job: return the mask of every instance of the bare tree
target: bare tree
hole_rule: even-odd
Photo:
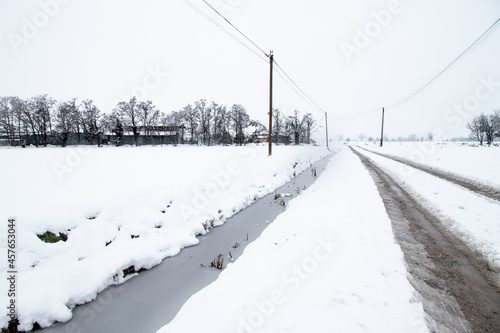
[[[215,144],[231,144],[231,138],[229,132],[229,115],[226,106],[213,103],[212,107],[214,107],[213,112],[213,140]]]
[[[490,116],[490,121],[492,125],[494,134],[494,137],[500,137],[500,110],[495,110],[493,114],[491,115]]]
[[[188,104],[181,112],[186,124],[187,124],[187,127],[190,131],[190,142],[192,145],[195,141],[196,130],[197,130],[199,122],[199,114],[195,111],[191,105],[192,104]]]
[[[199,122],[200,127],[199,131],[202,137],[203,144],[206,145],[206,144],[210,145],[211,131],[211,120],[213,116],[212,113],[214,105],[207,107],[207,102],[205,99],[201,99],[195,102],[195,106],[194,110],[199,116],[200,124]],[[213,104],[217,105],[214,102]]]
[[[483,114],[480,117],[480,122],[484,132],[485,136],[486,143],[489,147],[492,144],[495,138],[495,131],[493,122],[491,118]]]
[[[304,138],[303,142],[307,144],[311,144],[311,136],[315,129],[316,122],[313,117],[311,113],[308,113],[303,117],[301,122],[304,134]]]
[[[161,123],[165,126],[182,126],[184,121],[181,111],[172,111],[171,113],[167,114],[162,113],[161,118]]]
[[[82,101],[80,108],[81,108],[81,115],[84,134],[86,140],[90,143],[96,143],[99,147],[101,144],[101,140],[102,136],[101,129],[101,118],[102,116],[100,110],[94,104],[92,100],[88,99]]]
[[[139,125],[140,119],[139,114],[139,110],[137,98],[134,96],[127,102],[119,102],[115,110],[120,116],[123,121],[124,129],[128,131],[132,131],[134,139],[135,145],[138,146],[138,141],[140,133],[139,130]]]
[[[67,101],[59,104],[54,115],[54,119],[56,124],[55,127],[58,136],[62,146],[65,147],[69,138],[70,133],[75,131],[75,122],[78,122],[78,119],[74,117],[78,112],[78,108],[76,105],[76,98]]]
[[[120,113],[115,110],[109,115],[109,128],[111,132],[115,135],[115,145],[118,146],[120,145],[124,134],[124,123]]]
[[[31,115],[32,119],[32,122],[36,125],[36,129],[40,139],[45,147],[48,143],[48,133],[52,132],[51,115],[52,109],[56,102],[55,100],[46,94],[33,97],[30,102],[32,111]]]
[[[160,113],[159,112],[154,105],[152,101],[147,101],[145,102],[139,102],[138,107],[139,110],[138,115],[139,120],[141,121],[144,129],[145,136],[150,136],[153,128],[158,125],[159,117]]]
[[[14,119],[16,126],[16,132],[19,138],[21,139],[22,135],[28,133],[26,124],[24,121],[24,111],[27,107],[27,101],[20,98],[16,96],[12,96],[14,97],[10,97],[10,103],[12,108],[11,110],[13,114]]]
[[[486,137],[485,126],[484,127],[485,121],[485,117],[487,122],[487,118],[484,114],[480,114],[482,115],[473,118],[472,121],[467,124],[467,128],[471,131],[471,135],[479,141],[480,145],[483,145],[483,143]]]
[[[230,116],[231,122],[235,135],[234,140],[236,144],[242,145],[245,141],[245,135],[244,130],[248,127],[250,123],[250,119],[245,108],[241,105],[235,103],[231,108]]]
[[[21,110],[23,123],[25,124],[26,132],[31,131],[36,148],[39,146],[39,142],[37,134],[38,134],[37,129],[37,124],[35,116],[35,109],[31,100],[27,101],[20,99],[18,106]],[[27,136],[27,143],[30,142],[28,134]]]
[[[295,145],[299,145],[300,143],[301,136],[302,130],[302,124],[300,120],[299,119],[299,112],[300,111],[296,110],[294,112],[294,116],[290,116],[288,117],[287,126],[289,134],[293,136],[294,141]]]
[[[277,109],[273,109],[273,128],[272,139],[273,143],[279,144],[280,143],[280,139],[282,135],[283,129],[283,122],[281,118],[282,116],[281,112]]]
[[[15,133],[15,122],[13,109],[9,97],[0,97],[0,132],[5,133],[8,138],[9,144],[12,144],[14,139]]]

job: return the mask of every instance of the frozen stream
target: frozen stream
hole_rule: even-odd
[[[135,277],[121,285],[108,287],[92,302],[73,309],[73,319],[66,323],[59,323],[42,331],[48,333],[67,333],[136,332],[153,333],[172,320],[185,302],[195,293],[216,280],[221,271],[207,266],[221,253],[224,259],[224,266],[231,261],[229,251],[234,259],[241,255],[246,245],[259,237],[262,232],[284,209],[278,200],[274,200],[274,192],[257,201],[228,220],[223,226],[212,229],[206,236],[199,236],[200,245],[183,249],[177,256],[166,258],[162,263],[150,270],[141,272]],[[288,183],[276,190],[277,193],[290,193],[292,197],[285,197],[285,202],[291,199],[311,185],[316,179],[308,169]],[[332,155],[329,155],[314,164],[318,176],[325,168]]]

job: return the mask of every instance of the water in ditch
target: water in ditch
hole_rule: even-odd
[[[120,286],[112,286],[101,292],[93,302],[76,307],[73,311],[73,317],[69,322],[56,324],[41,331],[45,333],[71,333],[134,332],[153,333],[172,320],[189,297],[216,280],[221,271],[207,266],[221,253],[225,259],[224,268],[228,261],[235,260],[241,255],[246,245],[258,238],[264,229],[285,209],[280,199],[276,200],[273,193],[260,199],[226,221],[223,226],[213,229],[206,235],[198,237],[200,241],[199,245],[183,249],[177,256],[167,258],[160,264],[150,270],[144,271]],[[292,196],[283,198],[285,203],[298,195],[313,183],[325,168],[332,154],[320,160],[288,183],[277,189],[275,193],[288,193]],[[311,169],[316,168],[317,174],[315,178]]]

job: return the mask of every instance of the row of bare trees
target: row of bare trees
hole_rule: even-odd
[[[471,136],[479,141],[480,145],[484,145],[482,144],[485,143],[490,146],[496,138],[500,138],[500,110],[495,110],[493,114],[487,115],[483,113],[473,118],[472,121],[467,124],[467,128],[471,131]]]
[[[229,144],[233,143],[241,145],[247,142],[251,139],[266,134],[267,128],[258,121],[251,120],[246,110],[242,105],[236,104],[232,105],[229,109],[224,105],[213,102],[208,103],[206,99],[202,99],[193,103],[189,104],[178,111],[175,111],[166,116],[166,124],[170,125],[181,124],[186,130],[187,141],[191,143],[199,143],[205,145],[210,145]]]
[[[135,137],[138,123],[147,129],[151,128],[153,119],[159,119],[159,112],[150,101],[140,102],[133,98],[128,102],[120,102],[110,115],[102,113],[92,100],[86,99],[77,104],[76,98],[58,103],[55,99],[45,94],[26,99],[22,99],[16,96],[12,97],[0,97],[0,133],[12,144],[19,142],[32,143],[36,146],[45,146],[49,144],[59,144],[65,147],[69,142],[70,137],[74,138],[74,144],[86,143],[91,144],[101,144],[105,134],[112,132],[119,140],[130,127]]]
[[[45,94],[26,99],[16,97],[0,97],[0,137],[10,144],[33,144],[38,147],[53,144],[64,146],[71,144],[101,144],[111,137],[116,144],[120,144],[124,137],[133,138],[133,142],[138,145],[141,137],[143,143],[148,143],[148,138],[165,134],[166,129],[176,128],[177,142],[185,142],[193,144],[213,145],[226,144],[241,144],[267,138],[268,129],[258,121],[251,120],[244,106],[235,103],[229,108],[224,105],[202,99],[186,106],[180,110],[166,114],[157,109],[152,101],[140,101],[134,96],[128,101],[119,102],[110,114],[103,113],[89,98],[78,102],[76,98],[60,102]],[[274,110],[274,143],[311,143],[311,135],[314,131],[315,122],[310,113],[299,118],[299,112],[295,111],[293,116],[284,117],[279,110]]]
[[[184,142],[184,128],[189,129],[188,142],[193,143],[200,143],[208,145],[217,144],[245,143],[248,139],[247,128],[253,125],[256,131],[266,131],[265,127],[255,121],[251,121],[244,107],[240,105],[233,105],[229,111],[226,107],[213,102],[209,105],[206,100],[201,100],[185,107],[180,111],[176,111],[167,115],[156,108],[152,101],[138,101],[135,96],[128,101],[119,102],[110,114],[102,113],[92,100],[87,99],[77,103],[77,98],[59,103],[48,95],[40,95],[35,97],[24,99],[17,97],[0,97],[0,134],[11,144],[23,142],[37,146],[45,146],[49,144],[59,144],[63,146],[70,144],[101,144],[105,137],[113,136],[115,142],[119,144],[125,135],[132,136],[137,146],[141,136],[146,138],[156,135],[160,136],[167,127],[175,128]]]
[[[310,113],[308,113],[300,117],[298,110],[295,110],[293,116],[285,116],[277,109],[273,109],[273,143],[282,143],[287,144],[292,143],[297,145],[302,143],[309,144],[313,143],[312,135],[316,130],[316,122]]]

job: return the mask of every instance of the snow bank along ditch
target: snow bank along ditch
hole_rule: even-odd
[[[159,333],[190,332],[223,333],[278,332],[406,332],[421,333],[428,332],[423,307],[408,279],[403,254],[394,237],[391,221],[386,212],[384,204],[371,177],[358,158],[347,148],[342,150],[330,160],[328,167],[316,182],[300,196],[290,202],[286,211],[278,216],[256,241],[248,245],[241,257],[225,269],[214,282],[191,297],[184,305],[173,321],[161,329]]]
[[[18,284],[17,313],[21,330],[30,330],[36,322],[41,327],[70,320],[76,306],[93,300],[109,286],[119,285],[135,276],[135,272],[156,266],[164,259],[178,254],[182,248],[198,244],[200,235],[204,235],[213,227],[221,225],[230,217],[285,183],[329,152],[325,148],[308,146],[292,147],[275,147],[273,156],[268,159],[266,146],[226,147],[200,147],[181,146],[177,147],[66,148],[22,149],[0,149],[0,158],[4,161],[0,178],[3,188],[0,194],[0,218],[5,221],[14,216],[18,223]],[[68,238],[52,244],[43,243],[38,236],[48,232]],[[0,230],[0,243],[6,253],[6,230]],[[0,326],[7,327],[8,316],[0,316]],[[0,271],[7,272],[7,261],[1,261]],[[7,290],[7,281],[2,279],[0,283],[1,290]],[[4,305],[7,300],[6,295],[1,295]]]
[[[279,214],[283,213],[289,200],[298,196],[318,178],[313,175],[312,168],[316,169],[317,177],[323,171],[330,157],[327,156],[280,188],[258,200],[227,220],[223,226],[211,229],[207,234],[198,236],[199,245],[183,249],[178,255],[164,259],[162,263],[148,271],[140,272],[139,276],[122,285],[109,287],[91,303],[75,308],[70,322],[57,324],[42,331],[48,333],[85,332],[155,332],[167,322],[173,319],[186,301],[194,294],[217,279],[221,270],[210,267],[210,263],[220,255],[224,261],[223,268],[240,256],[247,245],[259,237],[262,232]]]

